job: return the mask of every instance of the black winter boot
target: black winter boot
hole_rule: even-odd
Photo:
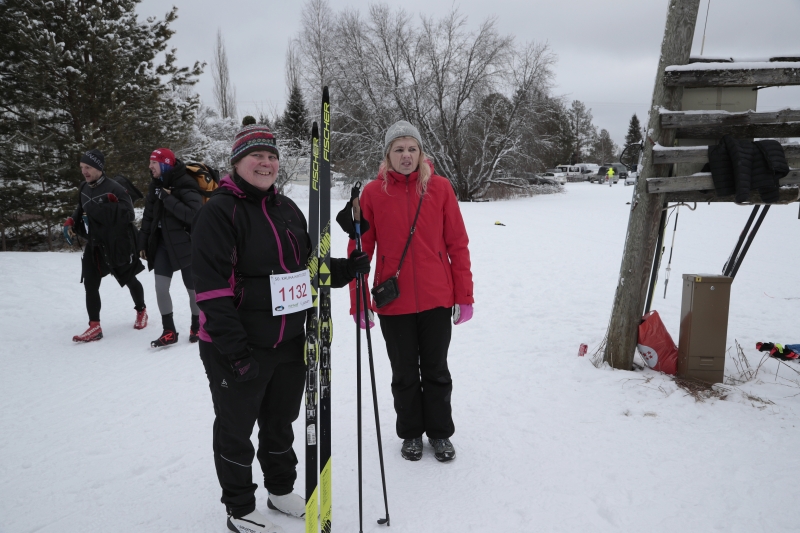
[[[445,462],[453,460],[456,455],[456,453],[452,444],[449,439],[435,439],[429,438],[429,443],[434,449],[434,455],[437,460],[441,462]]]
[[[416,461],[420,460],[422,456],[423,444],[421,436],[416,438],[408,439],[404,439],[401,451],[402,458],[412,461]]]

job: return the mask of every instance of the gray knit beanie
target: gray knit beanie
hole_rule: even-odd
[[[402,137],[412,137],[417,141],[421,151],[422,149],[422,142],[420,134],[416,127],[404,120],[400,120],[389,127],[386,133],[384,151],[385,154],[389,152],[392,142],[396,139]]]

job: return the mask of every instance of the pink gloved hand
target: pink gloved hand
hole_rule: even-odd
[[[473,314],[473,304],[455,304],[453,308],[453,321],[454,325],[462,324],[468,321],[472,318]]]
[[[357,322],[360,329],[366,329],[366,325],[365,321],[364,312],[362,311],[360,318]],[[368,314],[369,326],[370,329],[374,327],[374,314],[372,310],[368,310]],[[351,315],[353,318],[355,322],[356,320],[355,312]]]

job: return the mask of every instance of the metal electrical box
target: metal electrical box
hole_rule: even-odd
[[[719,275],[684,274],[679,341],[678,346],[678,376],[700,380],[711,384],[723,382],[731,285],[733,278]]]

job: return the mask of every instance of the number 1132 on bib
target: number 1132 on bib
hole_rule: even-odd
[[[310,308],[312,304],[310,277],[308,270],[303,270],[298,272],[283,274],[275,274],[270,276],[270,280],[273,311],[273,316],[278,316],[298,312]]]

